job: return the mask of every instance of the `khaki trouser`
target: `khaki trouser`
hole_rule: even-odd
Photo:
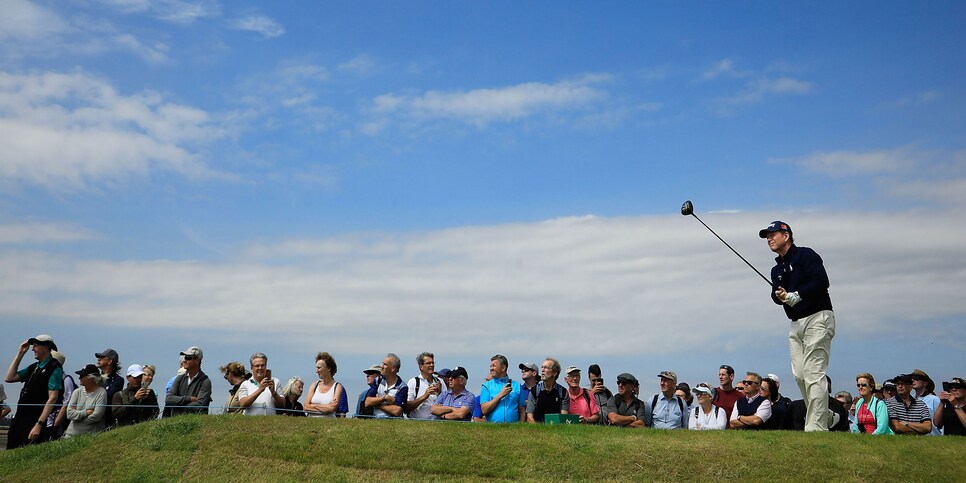
[[[805,431],[829,431],[828,412],[828,386],[826,380],[826,374],[828,369],[831,341],[835,333],[835,320],[833,310],[824,310],[791,322],[789,337],[792,373],[801,391],[807,410]]]

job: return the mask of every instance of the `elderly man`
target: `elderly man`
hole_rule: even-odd
[[[363,371],[366,377],[366,389],[361,392],[358,398],[356,406],[356,418],[371,418],[373,415],[373,411],[371,407],[366,407],[364,402],[369,391],[369,387],[378,379],[381,371],[381,364],[374,364]]]
[[[184,362],[185,373],[177,376],[165,398],[165,407],[171,407],[171,415],[198,413],[207,414],[211,399],[211,380],[201,369],[203,357],[203,352],[198,346],[192,346],[180,353]]]
[[[646,411],[646,421],[648,426],[658,429],[688,429],[688,414],[685,401],[675,395],[677,380],[676,374],[671,371],[662,371],[658,376],[660,380],[661,393],[653,396],[651,402]]]
[[[431,409],[442,391],[442,383],[434,376],[435,368],[434,354],[428,352],[422,352],[416,359],[420,373],[408,381],[407,388],[407,394],[408,400],[405,406],[405,412],[410,419],[432,419]]]
[[[372,408],[374,417],[379,418],[403,417],[403,408],[407,399],[408,388],[402,379],[397,376],[402,362],[394,353],[388,353],[381,364],[381,376],[371,385],[365,401],[365,405]]]
[[[158,400],[154,392],[147,388],[142,388],[143,369],[140,364],[133,364],[127,368],[127,375],[128,387],[119,392],[114,394],[112,402],[112,411],[116,419],[118,427],[138,423],[145,421],[156,419],[159,412]]]
[[[239,405],[243,410],[244,414],[249,416],[276,415],[276,408],[285,408],[285,399],[282,395],[282,387],[279,379],[272,377],[267,367],[268,358],[264,353],[258,352],[250,356],[250,366],[252,377],[242,382],[239,387],[237,394]]]
[[[449,373],[448,382],[448,389],[441,393],[431,408],[431,413],[435,418],[443,420],[456,420],[469,421],[473,414],[476,403],[476,396],[465,388],[468,375],[466,369],[458,366]]]
[[[606,417],[610,425],[635,428],[646,427],[646,406],[636,395],[639,387],[639,382],[633,374],[623,373],[617,376],[617,393],[609,399],[603,411],[602,417]]]
[[[520,383],[509,378],[507,374],[508,368],[508,360],[504,355],[496,354],[491,358],[489,368],[489,379],[482,384],[480,392],[480,414],[487,422],[504,423],[520,422],[526,418],[526,407],[525,400],[521,394],[528,395],[523,390]]]
[[[802,393],[806,408],[806,431],[828,431],[828,396],[822,381],[828,370],[831,342],[836,330],[834,313],[828,290],[829,280],[821,258],[812,248],[795,246],[792,228],[782,221],[775,221],[759,232],[760,238],[767,239],[769,249],[777,254],[775,267],[771,270],[772,290],[771,297],[774,303],[782,305],[787,317],[791,320],[789,338],[792,372]]]
[[[597,424],[600,418],[600,409],[595,399],[591,397],[589,389],[584,389],[580,387],[580,377],[581,373],[580,369],[575,366],[571,366],[566,369],[565,381],[568,386],[569,408],[569,414],[574,414],[579,416],[579,422],[585,424]]]
[[[566,389],[557,383],[561,368],[560,362],[553,358],[546,358],[541,367],[541,382],[531,389],[528,396],[526,410],[528,423],[543,423],[546,414],[569,414],[569,400]]]
[[[760,395],[761,376],[754,372],[747,372],[747,376],[743,382],[744,393],[744,397],[736,402],[732,412],[730,423],[730,427],[737,429],[762,429],[763,424],[771,417],[771,401],[765,398]]]
[[[933,429],[928,407],[920,400],[912,396],[913,378],[911,374],[903,374],[893,378],[896,388],[897,395],[893,398],[886,401],[890,426],[896,434],[913,435],[928,435]]]
[[[5,379],[6,383],[24,382],[18,403],[18,408],[7,434],[7,449],[13,449],[46,439],[42,433],[46,431],[47,420],[58,401],[63,387],[63,370],[59,362],[50,355],[52,350],[58,349],[50,335],[39,335],[25,341],[21,344],[8,369]],[[36,361],[23,369],[17,370],[26,353],[31,347]]]

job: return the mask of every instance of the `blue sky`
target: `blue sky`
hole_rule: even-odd
[[[72,368],[109,345],[121,353],[123,363],[152,362],[170,376],[178,351],[194,343],[206,348],[206,370],[263,350],[279,375],[312,376],[314,352],[327,349],[341,362],[350,389],[361,369],[391,350],[403,357],[406,378],[418,351],[435,351],[440,366],[466,365],[474,387],[493,353],[503,352],[516,362],[556,356],[566,365],[602,362],[606,373],[635,372],[654,391],[644,374],[672,368],[691,383],[712,379],[719,364],[789,376],[785,321],[760,280],[698,223],[677,214],[683,200],[693,199],[697,213],[763,272],[773,261],[756,231],[776,218],[791,223],[801,245],[814,247],[826,260],[839,322],[831,373],[843,390],[858,371],[870,371],[881,379],[920,366],[939,380],[962,375],[963,302],[966,183],[963,5],[959,2],[734,3],[676,2],[379,2],[358,4],[116,0],[45,2],[7,0],[0,16],[0,316],[10,354],[24,338],[50,332],[63,345]]]

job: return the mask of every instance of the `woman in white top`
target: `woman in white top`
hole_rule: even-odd
[[[700,383],[691,390],[697,399],[697,404],[689,410],[690,415],[689,422],[689,428],[693,430],[725,430],[727,423],[727,418],[726,411],[716,406],[711,403],[711,387],[706,383]]]
[[[344,389],[341,384],[333,380],[337,370],[337,364],[333,357],[326,352],[319,352],[316,358],[316,370],[319,380],[314,382],[307,393],[303,407],[309,417],[327,417],[332,418],[336,417],[341,394]]]
[[[98,432],[105,429],[104,417],[106,413],[107,396],[106,391],[102,386],[104,379],[97,366],[90,364],[75,373],[79,376],[79,383],[81,387],[72,392],[67,409],[67,418],[70,422],[63,438],[69,438],[75,435]]]

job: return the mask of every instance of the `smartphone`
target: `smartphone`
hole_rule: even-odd
[[[512,379],[508,378],[505,387],[507,387],[512,389]]]
[[[950,387],[950,383],[948,382],[944,382],[942,383],[943,391],[948,392],[951,390]]]
[[[269,379],[269,380],[273,380],[272,374],[272,370],[267,368],[265,373],[266,375],[265,377]]]

